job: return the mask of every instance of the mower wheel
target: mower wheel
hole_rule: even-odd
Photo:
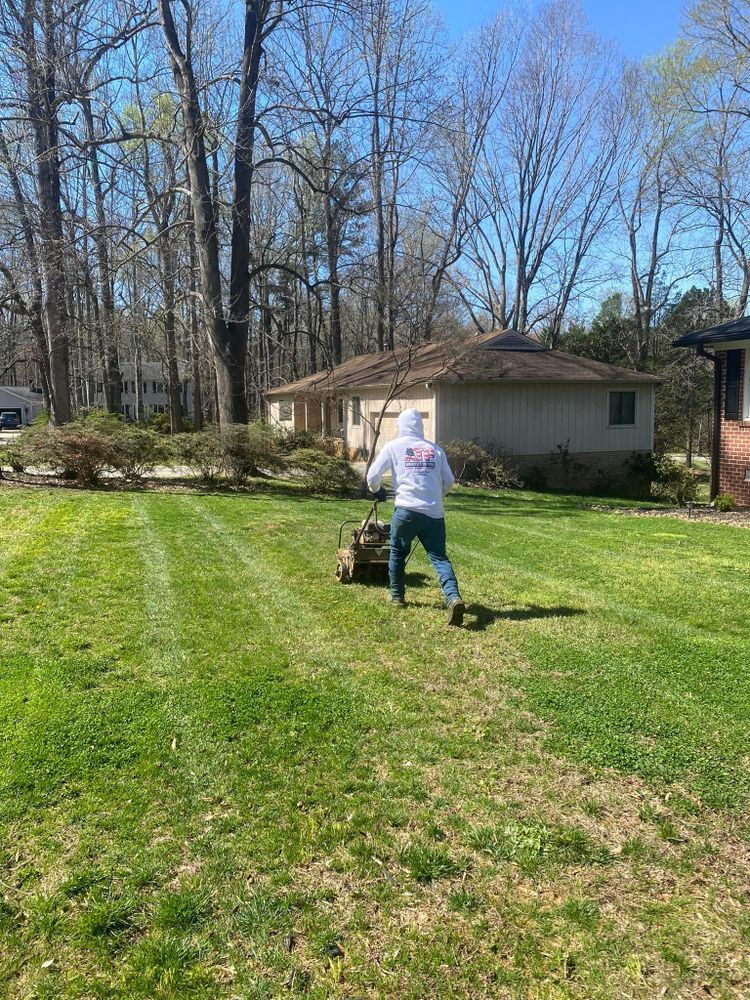
[[[347,584],[351,582],[351,577],[348,565],[339,561],[336,568],[336,578],[342,583]]]

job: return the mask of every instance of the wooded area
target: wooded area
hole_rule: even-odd
[[[161,360],[169,392],[172,431],[184,428],[180,379],[193,379],[196,427],[205,421],[235,424],[264,413],[264,390],[360,353],[459,333],[509,327],[536,333],[551,345],[665,375],[664,424],[693,443],[710,400],[709,377],[697,360],[670,351],[669,340],[683,329],[744,313],[749,295],[750,7],[744,0],[701,0],[688,15],[685,36],[661,57],[636,66],[589,30],[575,0],[549,0],[531,16],[509,7],[455,45],[428,0],[247,0],[243,3],[160,0],[144,6],[125,0],[0,0],[0,381],[41,387],[56,424],[93,405],[99,383],[109,411],[121,411],[121,365]],[[140,397],[134,417],[147,416]]]

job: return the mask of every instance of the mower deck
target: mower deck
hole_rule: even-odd
[[[379,522],[377,514],[377,501],[373,503],[367,518],[362,522],[346,521],[342,523],[339,533],[339,546],[337,550],[336,578],[342,583],[363,582],[387,583],[388,579],[388,567],[390,552],[390,524]],[[359,525],[352,532],[349,546],[342,546],[343,529],[349,524]]]

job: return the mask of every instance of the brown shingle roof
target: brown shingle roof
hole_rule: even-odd
[[[660,380],[650,375],[544,348],[538,341],[513,331],[493,332],[459,342],[434,342],[410,352],[407,348],[356,356],[329,371],[320,372],[268,391],[269,397],[297,394],[319,395],[372,386],[390,385],[395,374],[402,385],[430,381],[454,383],[508,381],[513,382],[646,382],[655,383]]]

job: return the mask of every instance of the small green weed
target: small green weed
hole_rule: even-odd
[[[460,873],[463,869],[461,865],[453,859],[445,848],[417,841],[402,850],[399,856],[400,861],[408,870],[412,878],[420,882],[431,882],[438,879],[452,877]]]
[[[585,831],[571,827],[555,827],[544,823],[527,820],[507,822],[499,826],[475,828],[470,831],[467,839],[470,846],[498,861],[516,862],[524,871],[532,872],[548,864],[605,863],[611,859],[608,851],[595,843]]]
[[[466,914],[473,914],[481,911],[484,907],[481,898],[475,893],[465,889],[461,889],[453,892],[449,895],[448,900],[449,907],[454,911]]]
[[[129,930],[135,920],[138,910],[137,900],[129,896],[116,896],[111,898],[107,896],[95,896],[87,901],[78,923],[79,934],[84,939],[93,939],[114,938]]]
[[[591,900],[571,898],[560,909],[560,913],[567,920],[585,930],[593,931],[597,926],[599,922],[599,910],[595,902]]]
[[[158,902],[153,925],[163,930],[189,931],[203,922],[208,918],[211,910],[210,894],[203,887],[187,885],[174,892],[162,895]]]

